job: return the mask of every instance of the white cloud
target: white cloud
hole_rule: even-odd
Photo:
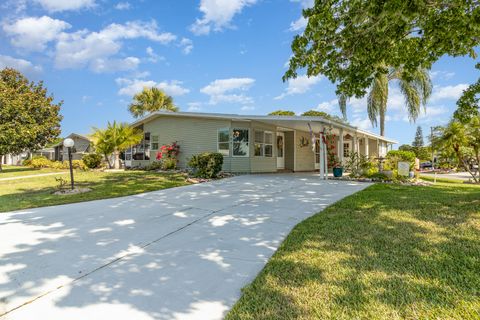
[[[298,78],[293,78],[288,80],[288,85],[284,93],[274,98],[276,100],[280,100],[286,97],[286,96],[298,94],[302,94],[310,90],[312,86],[319,82],[321,80],[321,76],[309,77],[306,75],[301,76],[296,77]]]
[[[250,111],[255,110],[255,107],[253,106],[243,106],[239,109],[242,111]]]
[[[17,70],[23,73],[27,74],[31,74],[38,73],[42,71],[42,67],[34,65],[29,61],[22,59],[13,58],[13,57],[5,55],[0,55],[0,69],[5,69],[3,68],[9,67]]]
[[[191,112],[195,112],[200,111],[202,110],[201,105],[202,107],[202,103],[198,102],[189,102],[191,103],[187,103],[188,107],[187,111]]]
[[[301,16],[295,21],[291,22],[289,30],[294,32],[302,30],[307,26],[308,21],[302,16]],[[291,0],[291,2],[298,3],[300,3],[302,10],[308,8],[313,7],[314,3],[314,0]]]
[[[117,78],[116,83],[121,87],[118,93],[119,95],[132,96],[137,93],[142,91],[144,87],[156,87],[162,90],[167,94],[173,96],[180,96],[188,93],[190,90],[186,88],[182,87],[183,82],[176,80],[168,81],[156,82],[152,80],[130,79],[124,78]]]
[[[436,79],[447,80],[453,77],[455,74],[454,72],[440,71],[431,71],[430,74],[431,79]]]
[[[338,104],[338,100],[336,99],[334,99],[332,100],[319,103],[315,109],[316,110],[318,111],[331,112],[335,110],[335,108],[339,109]]]
[[[113,62],[109,64],[111,67],[118,66],[117,70],[125,70],[125,67],[121,67],[118,60],[113,58],[122,48],[122,40],[128,39],[145,38],[162,44],[166,44],[176,39],[174,35],[170,33],[159,33],[155,22],[146,23],[133,21],[122,24],[111,24],[105,28],[98,32],[90,32],[86,30],[82,30],[74,33],[62,33],[56,45],[55,60],[56,67],[62,69],[88,67],[95,72],[102,72],[105,70],[97,67],[107,64],[106,60],[113,59]],[[128,67],[134,67],[134,57],[127,57],[124,61],[129,62]],[[115,71],[115,68],[109,68],[109,71]]]
[[[353,117],[355,118],[351,121],[351,125],[360,128],[358,129],[369,130],[373,128],[370,120],[368,117],[364,118],[360,117]]]
[[[210,96],[210,104],[216,104],[220,102],[234,103],[249,104],[253,103],[253,99],[250,97],[242,93],[239,94],[238,91],[244,91],[248,90],[255,81],[254,79],[250,78],[231,78],[227,79],[218,79],[212,82],[199,91]]]
[[[126,71],[133,70],[137,69],[137,68],[140,63],[140,59],[133,57],[128,57],[123,59],[104,59],[100,58],[96,59],[91,62],[90,67],[94,72],[98,73],[102,73],[120,71]]]
[[[11,37],[11,42],[14,46],[31,51],[41,51],[45,50],[47,43],[57,39],[59,37],[63,30],[68,29],[72,26],[63,20],[53,19],[47,16],[43,16],[41,17],[29,17],[20,19],[11,24],[4,24],[3,29],[7,35]]]
[[[120,10],[129,10],[131,8],[131,4],[128,2],[120,2],[115,5],[115,9]]]
[[[179,45],[182,47],[182,52],[187,55],[190,54],[193,49],[193,41],[187,38],[182,38]]]
[[[165,57],[159,55],[154,52],[153,48],[149,47],[147,47],[146,50],[147,55],[149,56],[148,61],[155,63],[161,60],[162,61],[166,60],[165,59]]]
[[[431,96],[430,101],[433,102],[445,99],[446,100],[458,100],[462,93],[469,85],[467,84],[456,84],[458,85],[440,86],[436,86],[433,88],[433,92]]]
[[[95,0],[33,0],[42,6],[46,10],[50,12],[57,12],[73,10],[78,10],[86,8],[91,8],[95,6]]]
[[[206,35],[212,31],[220,31],[227,27],[230,27],[230,23],[234,16],[242,11],[244,7],[255,4],[258,0],[201,0],[199,10],[203,13],[203,17],[196,20],[194,24],[189,28],[195,35]]]

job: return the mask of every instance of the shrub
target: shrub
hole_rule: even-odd
[[[43,156],[36,156],[30,160],[30,162],[28,166],[38,169],[39,168],[46,168],[51,166],[52,161]]]
[[[88,170],[88,168],[84,163],[82,160],[72,160],[72,165],[73,169]],[[65,161],[66,167],[69,168],[69,164],[68,161]]]
[[[25,159],[24,161],[23,159],[22,165],[25,166],[31,166],[31,159]]]
[[[345,169],[350,172],[353,177],[359,177],[366,174],[370,169],[374,170],[375,164],[369,160],[367,156],[358,154],[357,152],[351,152],[347,160],[345,165]]]
[[[374,180],[387,181],[392,179],[386,175],[386,174],[378,172],[377,172],[370,175],[369,174],[369,178],[373,179]]]
[[[415,153],[411,151],[392,150],[387,153],[386,157],[387,161],[386,167],[390,168],[394,170],[398,169],[398,162],[400,161],[405,162],[409,162],[411,170],[414,166],[415,164],[415,160],[416,156]]]
[[[220,153],[210,153],[206,152],[208,153],[203,153],[193,156],[187,165],[196,170],[196,176],[204,178],[213,178],[217,177],[218,173],[221,171],[223,163],[223,155]]]
[[[165,170],[175,170],[177,166],[177,160],[174,158],[166,158],[161,161],[162,169]]]
[[[94,153],[90,154],[87,154],[82,157],[82,160],[86,167],[90,168],[91,169],[98,168],[101,164],[102,160],[102,156],[98,154]]]
[[[143,168],[147,171],[153,171],[162,169],[162,162],[160,161],[154,161]]]

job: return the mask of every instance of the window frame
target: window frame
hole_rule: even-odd
[[[274,152],[273,143],[274,135],[272,131],[264,130],[254,130],[254,157],[265,158],[273,158],[274,156]],[[262,140],[263,141],[259,142],[256,140],[256,134],[258,133],[261,132],[262,134]],[[267,156],[266,150],[266,146],[270,146],[271,148],[271,154]],[[261,154],[259,155],[256,154],[257,146],[258,145],[260,145]],[[269,134],[271,137],[270,143],[267,143],[267,141],[266,136]]]
[[[160,139],[160,137],[159,135],[155,135],[151,134],[150,139],[150,147],[151,151],[158,151],[160,147],[159,143]],[[157,144],[157,147],[155,148],[154,149],[154,144]]]
[[[232,148],[231,146],[232,152],[232,157],[244,158],[250,156],[250,128],[240,127],[233,127],[231,131],[231,138]],[[244,155],[235,155],[234,152],[235,151],[234,147],[235,143],[242,143],[240,142],[235,142],[234,140],[233,133],[238,130],[246,131],[248,139],[246,143],[247,145],[246,154]]]
[[[221,154],[225,157],[230,157],[230,155],[232,151],[231,142],[232,144],[231,132],[230,128],[218,128],[217,131],[217,142],[216,140],[217,148],[217,152]],[[227,131],[227,141],[220,141],[219,137],[220,131]],[[228,144],[228,154],[226,154],[221,151],[222,150],[226,151],[226,149],[221,149],[219,148],[220,144]]]

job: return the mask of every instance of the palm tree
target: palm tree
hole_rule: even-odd
[[[112,153],[114,157],[114,163],[113,167],[117,169],[120,168],[120,161],[119,157],[120,153],[128,148],[141,142],[143,138],[143,132],[130,126],[126,123],[117,123],[115,121],[112,123],[108,122],[107,128],[103,129],[93,128],[94,132],[92,136],[94,139],[94,144],[98,152],[102,152],[105,156],[110,167],[111,166],[108,157]]]
[[[385,136],[385,119],[386,115],[390,81],[398,80],[401,94],[404,96],[409,118],[412,121],[416,121],[421,111],[422,106],[425,108],[427,101],[432,92],[432,84],[428,70],[423,68],[418,68],[413,74],[411,78],[405,77],[402,67],[396,68],[385,68],[385,72],[376,74],[373,83],[368,94],[367,103],[367,112],[372,125],[377,126],[377,118],[380,123],[380,135]],[[345,118],[346,116],[346,108],[347,96],[339,96],[339,106]]]
[[[179,109],[174,105],[172,97],[166,94],[161,90],[155,87],[145,87],[142,92],[136,94],[133,98],[133,102],[129,106],[129,110],[135,118],[141,117],[148,113],[154,112],[162,109],[175,112]]]

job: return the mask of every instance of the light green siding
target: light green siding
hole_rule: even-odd
[[[312,144],[309,132],[300,131],[296,131],[296,139],[295,143],[296,153],[296,171],[313,171],[315,167],[314,162],[314,154],[312,150]],[[309,145],[304,147],[300,147],[300,142],[301,137],[305,138],[309,141]]]
[[[180,147],[179,162],[179,168],[185,168],[190,158],[194,155],[204,152],[217,152],[217,133],[218,129],[229,128],[231,134],[235,128],[239,129],[244,128],[249,130],[249,155],[245,157],[232,156],[232,146],[230,142],[230,156],[224,156],[223,170],[229,172],[245,173],[262,172],[276,172],[276,157],[275,142],[273,147],[273,157],[254,157],[254,129],[261,130],[271,131],[275,141],[276,127],[248,121],[233,122],[229,120],[225,120],[183,117],[162,117],[160,116],[144,124],[143,129],[146,132],[150,132],[152,136],[159,136],[159,146],[177,141]],[[143,167],[155,160],[158,150],[151,150],[150,156],[151,160],[140,161],[136,160],[131,161],[133,167],[139,166]]]

